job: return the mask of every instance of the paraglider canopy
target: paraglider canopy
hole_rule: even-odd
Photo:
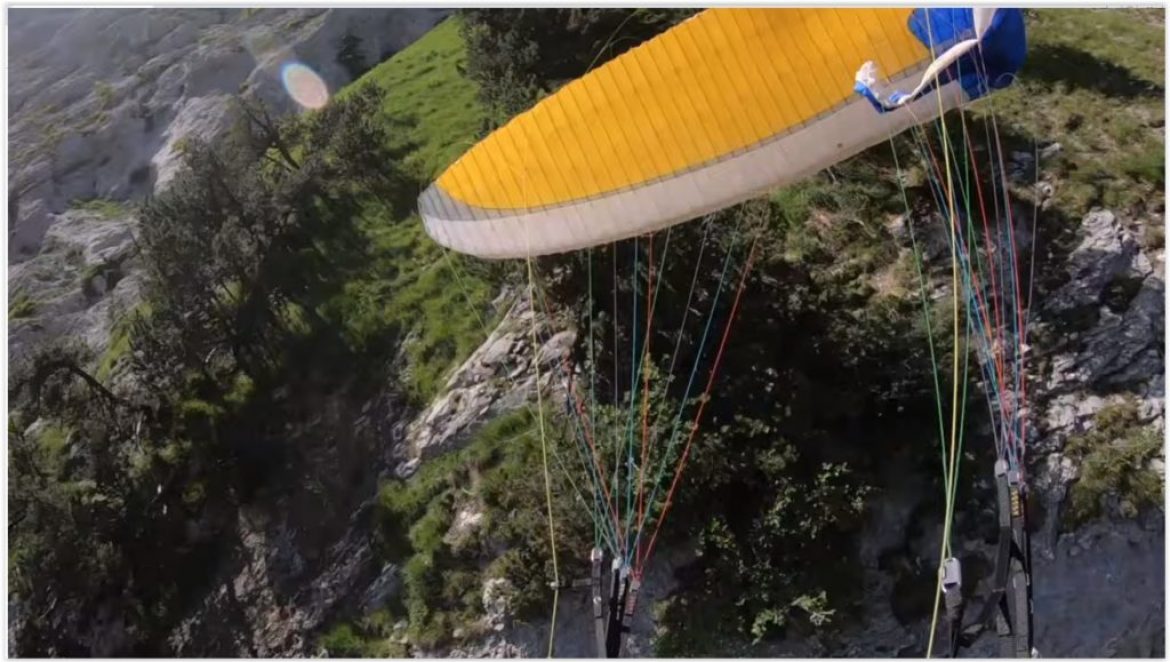
[[[735,204],[775,187],[801,179],[1009,82],[1023,58],[1023,24],[1018,9],[717,9],[705,11],[568,84],[478,143],[438,178],[418,200],[428,234],[447,247],[480,257],[511,258],[569,251],[643,234]],[[885,99],[876,89],[876,71],[889,75],[889,88],[911,90]]]

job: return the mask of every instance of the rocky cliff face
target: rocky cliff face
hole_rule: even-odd
[[[337,60],[343,38],[357,37],[357,56],[372,66],[417,38],[444,16],[447,10],[197,9],[132,9],[44,10],[16,9],[9,13],[11,27],[9,82],[9,290],[29,302],[10,326],[9,350],[18,355],[24,343],[63,333],[82,336],[99,352],[105,346],[109,332],[108,307],[135,299],[132,256],[134,220],[122,203],[156,193],[166,186],[178,165],[183,138],[211,139],[227,127],[232,96],[243,90],[260,97],[277,112],[296,112],[297,106],[281,84],[281,66],[295,61],[309,65],[333,91],[349,81],[352,74]],[[87,277],[117,264],[118,282]]]
[[[562,328],[554,321],[533,313],[526,298],[505,288],[493,304],[508,307],[500,322],[480,347],[448,378],[443,393],[412,421],[399,425],[400,433],[391,450],[396,460],[395,474],[402,478],[412,475],[422,461],[453,450],[464,444],[486,423],[496,416],[526,407],[535,399],[539,368],[539,387],[554,397],[563,397],[570,352],[576,339],[575,331]],[[532,334],[537,338],[538,349],[533,357]]]
[[[1033,505],[1042,516],[1033,521],[1033,564],[1036,646],[1043,657],[1156,656],[1164,655],[1164,515],[1159,509],[1127,517],[1113,516],[1078,528],[1067,525],[1064,515],[1069,488],[1079,477],[1080,463],[1064,452],[1069,439],[1094,429],[1097,414],[1108,405],[1130,400],[1137,403],[1140,424],[1161,436],[1164,428],[1164,249],[1147,238],[1164,224],[1161,214],[1126,218],[1102,208],[1088,213],[1079,223],[1074,247],[1066,256],[1040,266],[1062,276],[1063,284],[1038,296],[1030,321],[1036,327],[1031,418],[1035,430],[1028,443]],[[926,646],[927,621],[899,614],[899,591],[904,589],[880,562],[882,553],[908,542],[914,551],[907,556],[934,567],[941,524],[933,519],[914,519],[924,491],[921,482],[902,473],[901,488],[888,491],[874,506],[861,542],[865,579],[864,620],[827,641],[792,642],[778,651],[786,654],[867,656],[920,655]],[[970,534],[958,542],[956,555],[993,561],[993,544]],[[994,634],[984,636],[971,655],[996,656]],[[1162,480],[1161,458],[1133,470],[1153,472]],[[1126,284],[1122,297],[1111,295],[1120,282]],[[976,595],[986,595],[986,582]]]
[[[1043,457],[1037,479],[1055,509],[1069,482],[1077,477],[1076,468],[1062,452],[1070,437],[1090,430],[1095,415],[1108,405],[1131,398],[1137,401],[1140,421],[1161,431],[1164,426],[1164,275],[1164,249],[1144,250],[1141,237],[1163,223],[1161,216],[1124,221],[1106,209],[1089,213],[1081,222],[1081,241],[1069,256],[1066,268],[1067,282],[1047,297],[1047,306],[1040,313],[1041,323],[1057,331],[1048,354],[1042,357],[1043,374],[1039,389],[1041,434],[1034,445],[1034,456]],[[1057,517],[1048,520],[1046,541],[1053,544]],[[1070,330],[1066,318],[1072,312],[1079,318]],[[1160,471],[1155,464],[1149,470]]]

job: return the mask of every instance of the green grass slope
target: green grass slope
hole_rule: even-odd
[[[431,180],[474,143],[476,133],[483,122],[483,111],[476,98],[476,86],[459,72],[466,59],[466,51],[459,32],[461,21],[456,15],[443,21],[417,41],[374,68],[338,95],[343,97],[350,88],[371,85],[379,86],[389,92],[385,112],[392,117],[412,119],[418,124],[407,138],[418,144],[418,148],[410,158],[415,172],[423,182]]]
[[[478,273],[484,271],[481,263],[450,252],[429,239],[417,215],[398,219],[385,205],[368,205],[359,221],[370,242],[373,258],[367,271],[347,284],[344,295],[333,304],[347,325],[356,346],[381,342],[391,333],[404,339],[403,350],[407,363],[403,383],[417,404],[424,404],[441,389],[447,375],[465,359],[486,336],[492,316],[489,304],[497,288]],[[459,34],[459,19],[451,16],[413,43],[339,92],[340,98],[363,86],[375,85],[387,91],[382,120],[406,134],[392,137],[415,146],[405,161],[421,189],[472,143],[483,118],[474,85],[459,73],[466,56]]]
[[[974,106],[977,111],[992,110],[1016,136],[1060,142],[1063,149],[1056,159],[1040,165],[1059,179],[1055,205],[1065,214],[1078,219],[1092,204],[1119,207],[1162,195],[1164,176],[1164,9],[1045,9],[1027,11],[1029,54],[1015,85]]]

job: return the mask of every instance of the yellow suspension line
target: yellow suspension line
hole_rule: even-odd
[[[485,339],[491,334],[485,321],[481,315],[477,307],[470,297],[468,288],[465,285],[459,269],[454,261],[451,257],[451,250],[442,246],[442,253],[448,267],[454,275],[458,285],[464,296],[464,297],[485,334]]]
[[[947,202],[950,220],[948,226],[951,247],[952,267],[953,331],[953,362],[952,417],[949,461],[944,482],[946,498],[943,533],[938,566],[938,574],[926,658],[932,657],[938,621],[943,579],[943,566],[950,547],[949,539],[952,524],[955,493],[955,476],[959,405],[959,281],[957,243],[954,226],[956,222],[953,179],[950,167],[950,155],[951,151],[942,102],[940,85],[937,76],[935,94],[939,107],[939,121],[942,133],[942,147],[947,185]],[[933,43],[928,16],[926,21],[929,40]]]
[[[543,410],[543,400],[541,384],[539,346],[537,342],[533,268],[531,254],[526,258],[530,306],[532,311],[530,333],[535,374],[535,384],[537,395],[537,406],[542,456],[551,553],[553,569],[554,591],[547,657],[551,658],[554,650],[560,583],[557,557],[550,477],[548,466],[547,440]]]

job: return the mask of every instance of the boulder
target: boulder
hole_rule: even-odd
[[[363,615],[368,615],[385,606],[400,590],[401,582],[399,576],[399,569],[397,565],[390,563],[385,563],[377,577],[366,589],[362,595],[360,602],[360,610]]]
[[[1082,240],[1069,256],[1066,269],[1069,278],[1065,285],[1046,297],[1048,311],[1058,313],[1073,310],[1082,306],[1098,304],[1105,288],[1116,278],[1129,270],[1140,246],[1132,233],[1122,227],[1115,215],[1110,210],[1094,210],[1085,216],[1081,224]]]
[[[395,451],[400,460],[395,473],[400,476],[411,475],[420,461],[457,448],[471,439],[482,426],[496,416],[522,408],[535,400],[536,378],[529,339],[533,322],[526,297],[515,300],[497,327],[473,354],[449,376],[446,389],[408,424],[403,442]],[[564,392],[565,363],[576,340],[576,331],[569,329],[554,332],[551,320],[540,318],[535,321],[537,338],[547,338],[536,352],[540,365],[541,387],[557,397]]]

